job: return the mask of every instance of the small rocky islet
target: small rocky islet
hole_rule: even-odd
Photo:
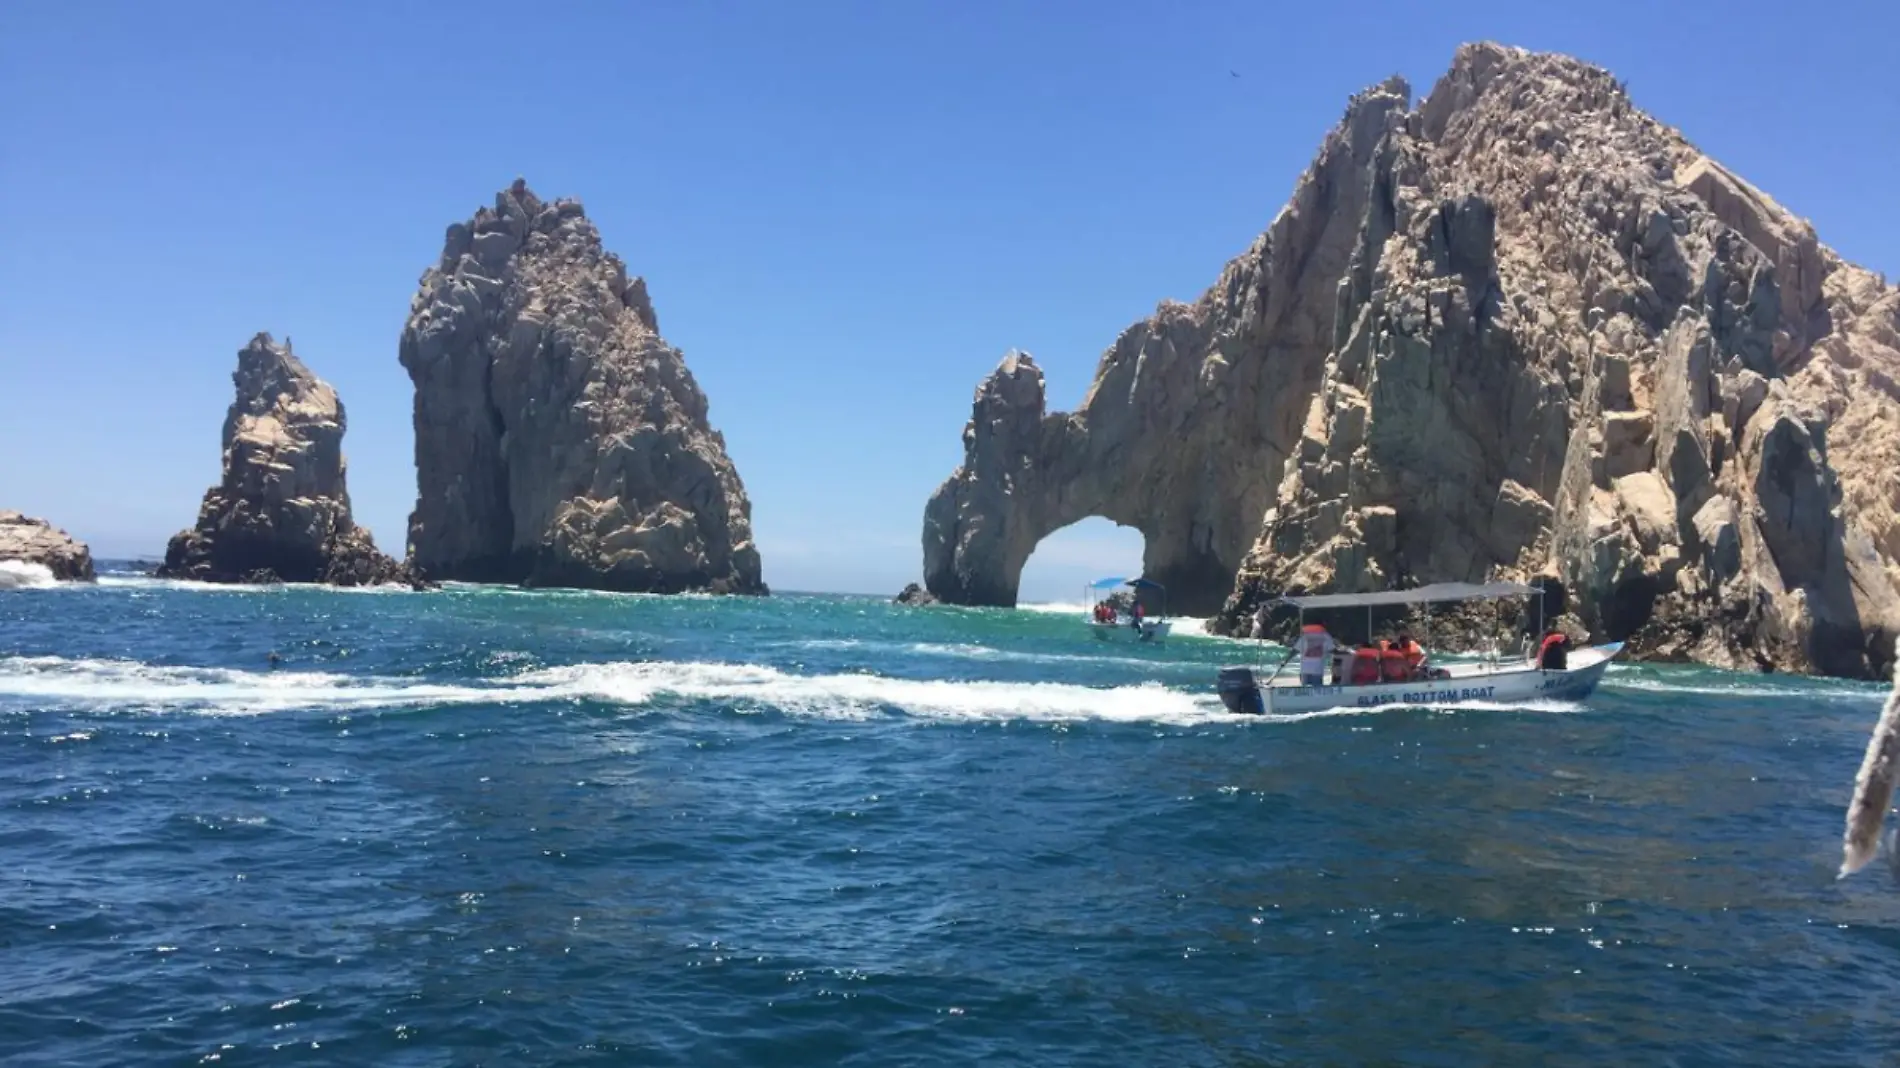
[[[1889,670],[1900,615],[1900,291],[1822,246],[1812,228],[1637,107],[1611,73],[1569,57],[1470,44],[1422,101],[1397,77],[1357,94],[1272,224],[1195,303],[1164,302],[1105,351],[1086,399],[1073,413],[1050,412],[1036,361],[1014,351],[977,387],[960,466],[927,502],[922,530],[924,577],[900,602],[1013,606],[1023,565],[1041,538],[1083,517],[1102,516],[1143,533],[1145,574],[1169,587],[1174,607],[1231,636],[1251,634],[1258,608],[1275,594],[1504,578],[1552,583],[1577,625],[1647,658],[1866,678]],[[193,528],[174,538],[162,573],[226,581],[419,582],[450,579],[656,592],[766,593],[744,487],[681,354],[662,339],[645,284],[605,248],[578,200],[542,201],[519,180],[446,234],[441,257],[424,273],[399,345],[412,384],[418,495],[402,564],[380,553],[350,516],[341,449],[343,409],[334,392],[263,334],[241,354],[221,476]]]
[[[66,582],[90,582],[96,579],[95,565],[88,546],[41,518],[27,516],[18,511],[0,510],[0,561],[12,561],[45,568],[51,580]]]

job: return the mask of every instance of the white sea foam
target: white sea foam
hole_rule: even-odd
[[[0,590],[47,588],[59,585],[51,569],[44,564],[15,560],[0,560]]]
[[[344,587],[317,583],[280,583],[266,584],[218,583],[137,575],[101,575],[97,583],[100,587],[136,590],[163,590],[244,594],[277,593],[287,590],[303,590],[355,594],[385,594],[413,592],[409,586],[394,584]]]
[[[157,578],[145,575],[121,575],[100,575],[96,583],[99,587],[134,590],[167,590],[236,593],[274,592],[281,587],[275,586],[215,583],[178,579]]]
[[[0,699],[23,698],[74,706],[158,710],[183,709],[232,714],[258,713],[303,708],[367,708],[509,700],[508,690],[498,687],[437,685],[395,678],[360,678],[331,673],[300,671],[248,671],[224,668],[156,666],[133,661],[50,657],[0,657]]]
[[[1881,690],[1862,684],[1833,680],[1814,680],[1810,685],[1764,685],[1743,680],[1746,676],[1738,676],[1735,682],[1712,681],[1674,682],[1665,679],[1636,677],[1618,673],[1618,666],[1614,665],[1600,685],[1606,689],[1617,689],[1669,694],[1688,694],[1735,698],[1795,698],[1811,700],[1880,702],[1884,696]]]
[[[1392,708],[1341,708],[1303,714],[1254,717],[1227,714],[1213,694],[1185,693],[1152,683],[1102,688],[1067,684],[903,679],[869,674],[799,675],[764,666],[710,662],[608,662],[537,669],[499,680],[444,685],[394,677],[357,677],[325,672],[160,666],[120,660],[0,657],[0,709],[12,699],[107,711],[187,711],[221,715],[245,715],[303,709],[344,710],[503,703],[526,704],[584,700],[639,707],[670,698],[719,702],[744,711],[770,710],[826,718],[863,719],[894,712],[927,719],[985,721],[1100,721],[1182,724],[1217,722],[1292,722],[1328,716],[1381,714]],[[1448,712],[1528,707],[1478,702],[1442,706]],[[1572,711],[1576,706],[1554,705],[1529,710]]]
[[[1075,653],[1036,652],[1002,649],[978,643],[898,642],[858,639],[810,639],[775,643],[776,648],[836,651],[858,651],[900,656],[907,655],[993,662],[1047,663],[1089,663],[1150,668],[1176,665],[1128,656],[1094,655]],[[1202,666],[1189,663],[1178,663],[1185,667]]]
[[[1019,603],[1016,610],[1046,614],[1071,615],[1079,621],[1088,616],[1090,606],[1077,602],[1042,602],[1038,603]],[[1206,627],[1211,620],[1207,618],[1184,616],[1168,616],[1172,626],[1170,636],[1181,636],[1199,638],[1218,637],[1207,632]]]
[[[719,701],[746,709],[776,708],[787,713],[861,719],[893,710],[924,717],[967,719],[1105,720],[1179,722],[1225,717],[1215,697],[1175,692],[1154,684],[1099,689],[1065,684],[906,680],[866,674],[796,675],[765,667],[729,663],[617,662],[545,668],[485,683],[439,684],[387,677],[356,677],[323,672],[156,666],[131,661],[0,657],[0,697],[88,708],[141,711],[177,710],[236,715],[303,709],[364,709],[488,703],[534,703],[591,700],[639,707],[667,697]]]

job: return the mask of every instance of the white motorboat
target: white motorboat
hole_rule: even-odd
[[[1297,676],[1281,677],[1293,657],[1292,653],[1261,684],[1250,667],[1227,667],[1219,672],[1219,692],[1224,705],[1233,713],[1284,714],[1387,705],[1431,706],[1469,702],[1517,703],[1541,700],[1579,701],[1592,693],[1623,646],[1620,642],[1563,651],[1561,660],[1538,649],[1527,656],[1486,657],[1475,661],[1426,666],[1422,674],[1406,679],[1349,682],[1350,669],[1334,668],[1331,684],[1305,685]],[[1442,583],[1405,590],[1365,594],[1337,594],[1285,597],[1271,603],[1298,608],[1303,625],[1306,610],[1368,608],[1367,634],[1371,635],[1371,609],[1381,606],[1533,596],[1540,602],[1538,632],[1542,632],[1542,589],[1516,583],[1500,582],[1484,584]]]
[[[1098,580],[1085,588],[1085,624],[1095,640],[1160,643],[1168,637],[1173,623],[1167,618],[1165,587],[1146,579],[1117,577]],[[1130,607],[1124,608],[1114,596],[1104,596],[1104,591],[1118,591],[1124,587],[1132,591],[1128,599]],[[1161,610],[1149,616],[1143,603],[1144,596],[1153,596],[1161,601]]]

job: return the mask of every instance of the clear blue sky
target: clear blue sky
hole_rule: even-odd
[[[1273,217],[1351,93],[1398,71],[1423,94],[1463,40],[1488,39],[1581,55],[1627,78],[1636,100],[1816,225],[1846,257],[1900,276],[1900,218],[1890,209],[1900,145],[1892,4],[1810,17],[1779,3],[1416,4],[1106,3],[3,3],[0,16],[0,505],[47,516],[110,555],[159,552],[214,479],[235,351],[258,329],[284,336],[344,397],[356,514],[398,555],[414,493],[408,384],[396,344],[419,273],[438,256],[443,232],[520,174],[543,196],[579,196],[611,248],[648,279],[665,337],[685,351],[750,492],[768,581],[778,588],[890,591],[920,575],[920,517],[926,497],[956,463],[973,386],[1014,345],[1039,357],[1058,405],[1079,402],[1102,348],[1163,298],[1193,299]],[[1138,566],[1139,536],[1094,520],[1051,538],[1031,563],[1025,596],[1068,599],[1089,574]]]

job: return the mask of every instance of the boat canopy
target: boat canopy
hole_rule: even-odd
[[[1362,607],[1448,601],[1496,599],[1519,596],[1542,595],[1539,588],[1515,582],[1492,582],[1488,583],[1437,583],[1408,589],[1356,594],[1319,594],[1276,598],[1272,603],[1293,605],[1303,611],[1316,608]]]
[[[1136,588],[1157,589],[1164,589],[1160,584],[1144,578],[1111,577],[1097,580],[1087,587],[1092,590],[1109,588],[1125,585]]]

